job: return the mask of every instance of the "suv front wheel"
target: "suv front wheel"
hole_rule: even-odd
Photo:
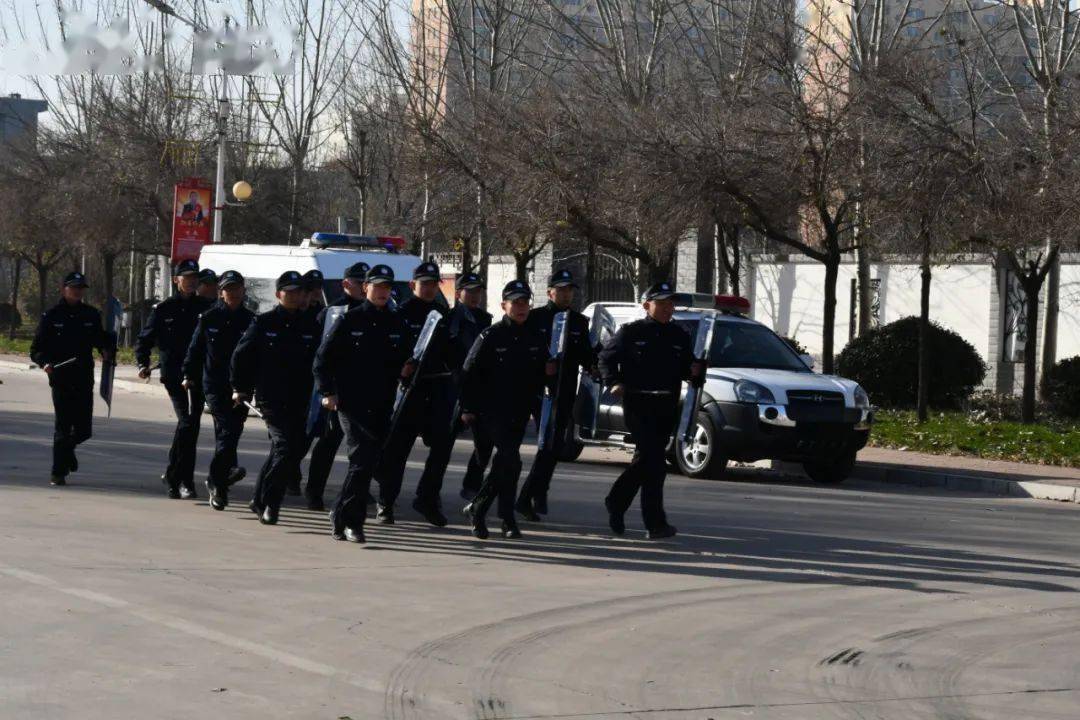
[[[685,444],[681,437],[676,438],[674,446],[674,462],[681,474],[694,478],[714,478],[721,475],[726,465],[726,459],[718,441],[717,433],[709,416],[703,412],[699,412],[694,426],[691,431],[691,441]]]

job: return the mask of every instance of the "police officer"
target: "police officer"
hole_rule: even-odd
[[[185,387],[198,386],[206,398],[214,423],[215,451],[211,460],[206,484],[210,497],[210,506],[216,510],[222,510],[228,505],[228,487],[244,478],[246,470],[238,466],[237,449],[247,415],[247,407],[233,403],[229,374],[231,358],[240,339],[254,318],[254,313],[244,307],[245,281],[239,272],[230,270],[223,273],[219,281],[221,299],[199,318],[183,367]]]
[[[196,293],[199,277],[199,266],[194,260],[184,260],[175,267],[173,280],[178,293],[155,306],[136,341],[135,353],[139,377],[145,379],[150,376],[151,351],[154,346],[158,347],[161,370],[161,380],[167,390],[177,418],[177,424],[169,454],[168,463],[163,479],[167,485],[169,498],[196,498],[193,480],[199,429],[204,399],[199,387],[184,388],[182,368],[199,316],[209,308],[211,303]]]
[[[318,389],[328,410],[337,412],[346,437],[348,449],[349,467],[344,484],[331,512],[334,538],[361,543],[365,541],[363,529],[370,483],[388,431],[399,379],[407,379],[415,370],[409,359],[409,332],[400,316],[389,309],[390,292],[394,277],[392,269],[381,264],[372,267],[367,276],[366,300],[362,305],[347,312],[321,343],[313,367]]]
[[[78,469],[75,447],[91,437],[94,381],[92,352],[96,348],[104,361],[111,359],[115,349],[115,340],[104,333],[100,311],[82,302],[87,285],[83,273],[73,272],[64,277],[59,302],[43,314],[31,344],[30,359],[48,374],[55,415],[51,485],[66,486],[66,475]]]
[[[545,340],[545,347],[549,348],[554,317],[560,312],[567,312],[563,361],[556,391],[557,403],[550,443],[538,450],[515,507],[527,520],[536,521],[548,512],[547,495],[559,453],[566,438],[567,428],[572,426],[572,415],[578,383],[578,370],[591,371],[595,362],[595,354],[590,342],[588,322],[584,315],[571,308],[577,286],[570,271],[563,269],[551,275],[548,285],[548,304],[531,310],[527,323]],[[539,425],[540,412],[538,408],[534,414]]]
[[[302,303],[302,310],[317,321],[322,311],[326,307],[323,301],[323,287],[324,275],[319,269],[306,271],[302,276],[305,292],[305,296]],[[298,467],[298,471],[296,476],[288,480],[286,493],[291,496],[299,496],[303,493],[301,489],[302,475]],[[304,448],[301,458],[306,456],[314,437],[306,436]]]
[[[211,269],[203,269],[199,271],[198,280],[197,294],[211,303],[216,303],[218,299],[219,285],[219,279],[216,273]]]
[[[311,365],[319,340],[319,330],[313,318],[301,310],[306,293],[301,273],[288,270],[276,280],[276,293],[279,304],[273,309],[257,316],[244,333],[233,354],[230,372],[234,403],[242,403],[254,399],[265,420],[271,442],[270,452],[259,474],[250,506],[264,524],[275,524],[289,479],[296,476],[306,445],[306,420],[313,387]]]
[[[408,457],[417,437],[422,435],[430,450],[411,506],[433,525],[443,528],[448,522],[441,510],[440,496],[443,477],[453,446],[452,425],[455,395],[453,387],[451,350],[444,322],[439,322],[429,342],[423,366],[414,380],[416,384],[398,427],[390,438],[382,461],[376,471],[382,500],[376,518],[382,523],[394,523],[394,503],[399,493]],[[440,270],[434,262],[423,262],[414,269],[411,285],[413,296],[400,305],[398,312],[409,330],[408,347],[413,348],[430,313],[435,311],[445,318],[446,308],[435,301],[439,296]]]
[[[308,478],[304,490],[308,509],[322,512],[325,508],[323,497],[327,481],[337,452],[344,436],[337,412],[327,411],[325,424],[312,449],[308,470]],[[370,268],[368,264],[362,261],[353,264],[345,270],[342,281],[343,295],[331,303],[331,307],[343,306],[350,310],[360,305],[365,301],[366,285],[366,276]],[[317,315],[317,323],[324,336],[327,330],[325,326],[328,314],[325,308]]]
[[[672,321],[675,290],[669,282],[652,285],[643,296],[647,318],[625,324],[599,353],[599,369],[604,383],[622,403],[627,426],[635,443],[635,452],[631,463],[616,480],[605,500],[612,532],[621,536],[625,530],[624,516],[640,487],[642,516],[649,540],[674,536],[677,530],[668,523],[663,506],[663,488],[666,472],[666,450],[677,422],[681,382],[688,379],[697,386],[704,381],[704,366],[692,357],[690,336]]]
[[[463,364],[480,333],[492,324],[492,316],[481,307],[486,287],[482,278],[475,273],[464,273],[458,279],[456,304],[449,314],[447,323],[452,367],[455,374],[455,389],[460,392]],[[491,456],[492,448],[486,437],[476,437],[474,433],[474,450],[469,459],[460,494],[463,499],[471,501],[482,484],[484,471]],[[459,411],[454,418],[451,446],[461,428]]]
[[[521,536],[514,513],[514,502],[521,469],[520,448],[528,421],[545,382],[545,375],[554,376],[556,365],[548,360],[543,338],[527,325],[532,294],[526,282],[515,280],[505,286],[502,293],[504,318],[481,333],[464,364],[461,397],[462,422],[472,427],[478,438],[483,438],[495,449],[490,471],[474,499],[464,510],[471,516],[474,537],[487,539],[486,513],[497,497],[503,535],[513,539]]]

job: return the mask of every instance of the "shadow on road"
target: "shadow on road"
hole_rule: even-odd
[[[391,550],[404,553],[580,567],[600,570],[786,583],[862,585],[927,593],[954,594],[951,583],[1073,593],[1080,578],[1080,565],[948,548],[795,531],[781,527],[723,526],[684,534],[670,541],[652,543],[631,532],[627,538],[611,538],[604,524],[523,524],[526,537],[518,541],[497,540],[475,541],[462,524],[439,530],[420,522],[402,502],[397,526],[368,525],[369,544],[356,552]],[[159,473],[172,429],[168,424],[114,419],[79,455],[87,459],[103,452],[108,459],[85,463],[85,473],[71,476],[72,486],[61,490],[49,487],[40,476],[41,462],[48,458],[52,419],[43,413],[0,413],[5,452],[0,465],[0,485],[39,488],[44,492],[97,492],[150,496],[163,492],[153,473]],[[289,506],[297,503],[290,497],[277,527],[264,529],[267,534],[323,535],[330,541],[327,515]],[[250,482],[238,488],[227,511],[213,514],[222,522],[259,522],[245,507],[250,497]],[[205,501],[162,501],[162,512],[209,512]],[[266,444],[260,428],[258,447],[246,436],[245,463],[254,468]],[[138,476],[136,482],[107,472],[110,463]],[[568,515],[581,515],[580,503],[567,502]],[[491,517],[493,537],[498,537],[498,518]],[[605,520],[598,503],[596,521]],[[829,493],[844,493],[843,488],[829,488]],[[447,509],[455,510],[456,500]]]

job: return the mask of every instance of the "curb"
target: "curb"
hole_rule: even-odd
[[[1052,483],[1036,480],[1017,480],[1004,477],[984,477],[959,473],[917,469],[909,467],[859,461],[851,477],[863,480],[926,487],[937,487],[955,491],[976,492],[1006,496],[1080,503],[1080,488],[1069,485]]]
[[[152,382],[146,383],[114,378],[114,388],[128,392],[147,395],[159,395],[164,394],[164,386],[159,382]],[[8,360],[0,360],[0,368],[22,372],[41,372],[36,366],[28,361],[24,362]],[[95,382],[100,382],[100,365],[95,365]]]

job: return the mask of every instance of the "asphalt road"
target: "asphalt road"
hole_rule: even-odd
[[[724,483],[668,478],[666,506],[680,537],[659,543],[644,541],[636,508],[625,540],[608,536],[601,500],[624,455],[593,453],[591,462],[560,466],[553,489],[551,522],[524,526],[524,540],[476,542],[460,519],[444,530],[429,528],[404,506],[395,527],[371,526],[366,547],[331,541],[326,516],[290,506],[277,527],[263,527],[245,508],[251,482],[241,485],[228,511],[212,512],[204,501],[167,500],[158,479],[172,431],[166,399],[120,392],[113,420],[96,417],[95,436],[79,453],[82,469],[65,489],[47,486],[51,422],[47,386],[39,373],[0,370],[0,673],[0,718],[260,718],[696,718],[1075,719],[1080,713],[1079,507],[1046,502],[857,484],[826,488],[781,479],[765,471],[739,471]],[[268,444],[257,420],[243,439],[241,460],[254,471]],[[446,505],[455,510],[466,445],[460,443],[447,478]],[[423,456],[417,452],[410,463],[405,499],[414,485]],[[208,432],[201,443],[200,472],[208,460]]]

